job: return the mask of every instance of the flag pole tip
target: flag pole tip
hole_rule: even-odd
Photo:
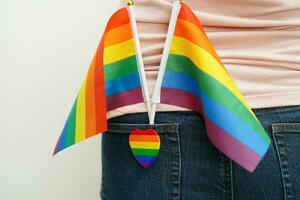
[[[133,0],[127,0],[127,5],[130,6],[134,5],[134,4]]]

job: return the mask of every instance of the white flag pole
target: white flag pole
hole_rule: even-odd
[[[144,66],[140,44],[138,35],[136,21],[135,19],[134,4],[132,0],[128,0],[128,7],[130,19],[131,29],[133,33],[134,42],[135,46],[136,53],[138,64],[138,69],[140,80],[142,87],[142,89],[144,100],[145,101],[149,119],[149,123],[150,122],[151,106],[151,104],[149,94]]]
[[[174,33],[177,20],[179,12],[181,7],[180,0],[174,0],[171,16],[170,18],[168,30],[164,47],[158,75],[153,94],[152,100],[152,104],[150,116],[150,124],[154,124],[154,122],[156,111],[156,107],[157,103],[160,103],[160,97],[161,87],[166,67],[168,57],[171,44]]]

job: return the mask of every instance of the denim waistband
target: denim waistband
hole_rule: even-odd
[[[160,133],[168,132],[170,133],[174,133],[178,132],[178,125],[177,123],[173,123],[155,124],[154,125],[148,124],[137,124],[117,123],[109,122],[108,125],[108,130],[113,132],[126,133],[127,133],[134,129],[148,129],[152,128],[159,132]]]
[[[272,107],[260,108],[256,108],[252,109],[255,114],[262,114],[270,112],[287,112],[296,111],[300,111],[300,105],[292,105],[290,106],[284,106]]]

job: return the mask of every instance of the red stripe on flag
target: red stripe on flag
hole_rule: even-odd
[[[99,133],[104,131],[107,130],[107,126],[106,107],[105,88],[104,79],[104,72],[103,59],[104,41],[103,36],[102,38],[96,52],[95,63],[96,64],[95,69],[95,74],[94,78],[95,82],[95,104],[96,118],[95,116],[96,122],[96,133]]]
[[[125,7],[116,11],[111,17],[107,24],[105,31],[105,33],[117,27],[130,23],[130,21],[128,13],[126,8]]]

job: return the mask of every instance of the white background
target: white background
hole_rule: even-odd
[[[58,138],[82,81],[87,71],[93,55],[97,47],[105,25],[109,17],[121,4],[119,0],[90,0],[86,1],[72,0],[0,0],[0,200],[99,200],[101,168],[100,136],[95,136],[82,143],[76,145],[52,157],[52,153]]]

